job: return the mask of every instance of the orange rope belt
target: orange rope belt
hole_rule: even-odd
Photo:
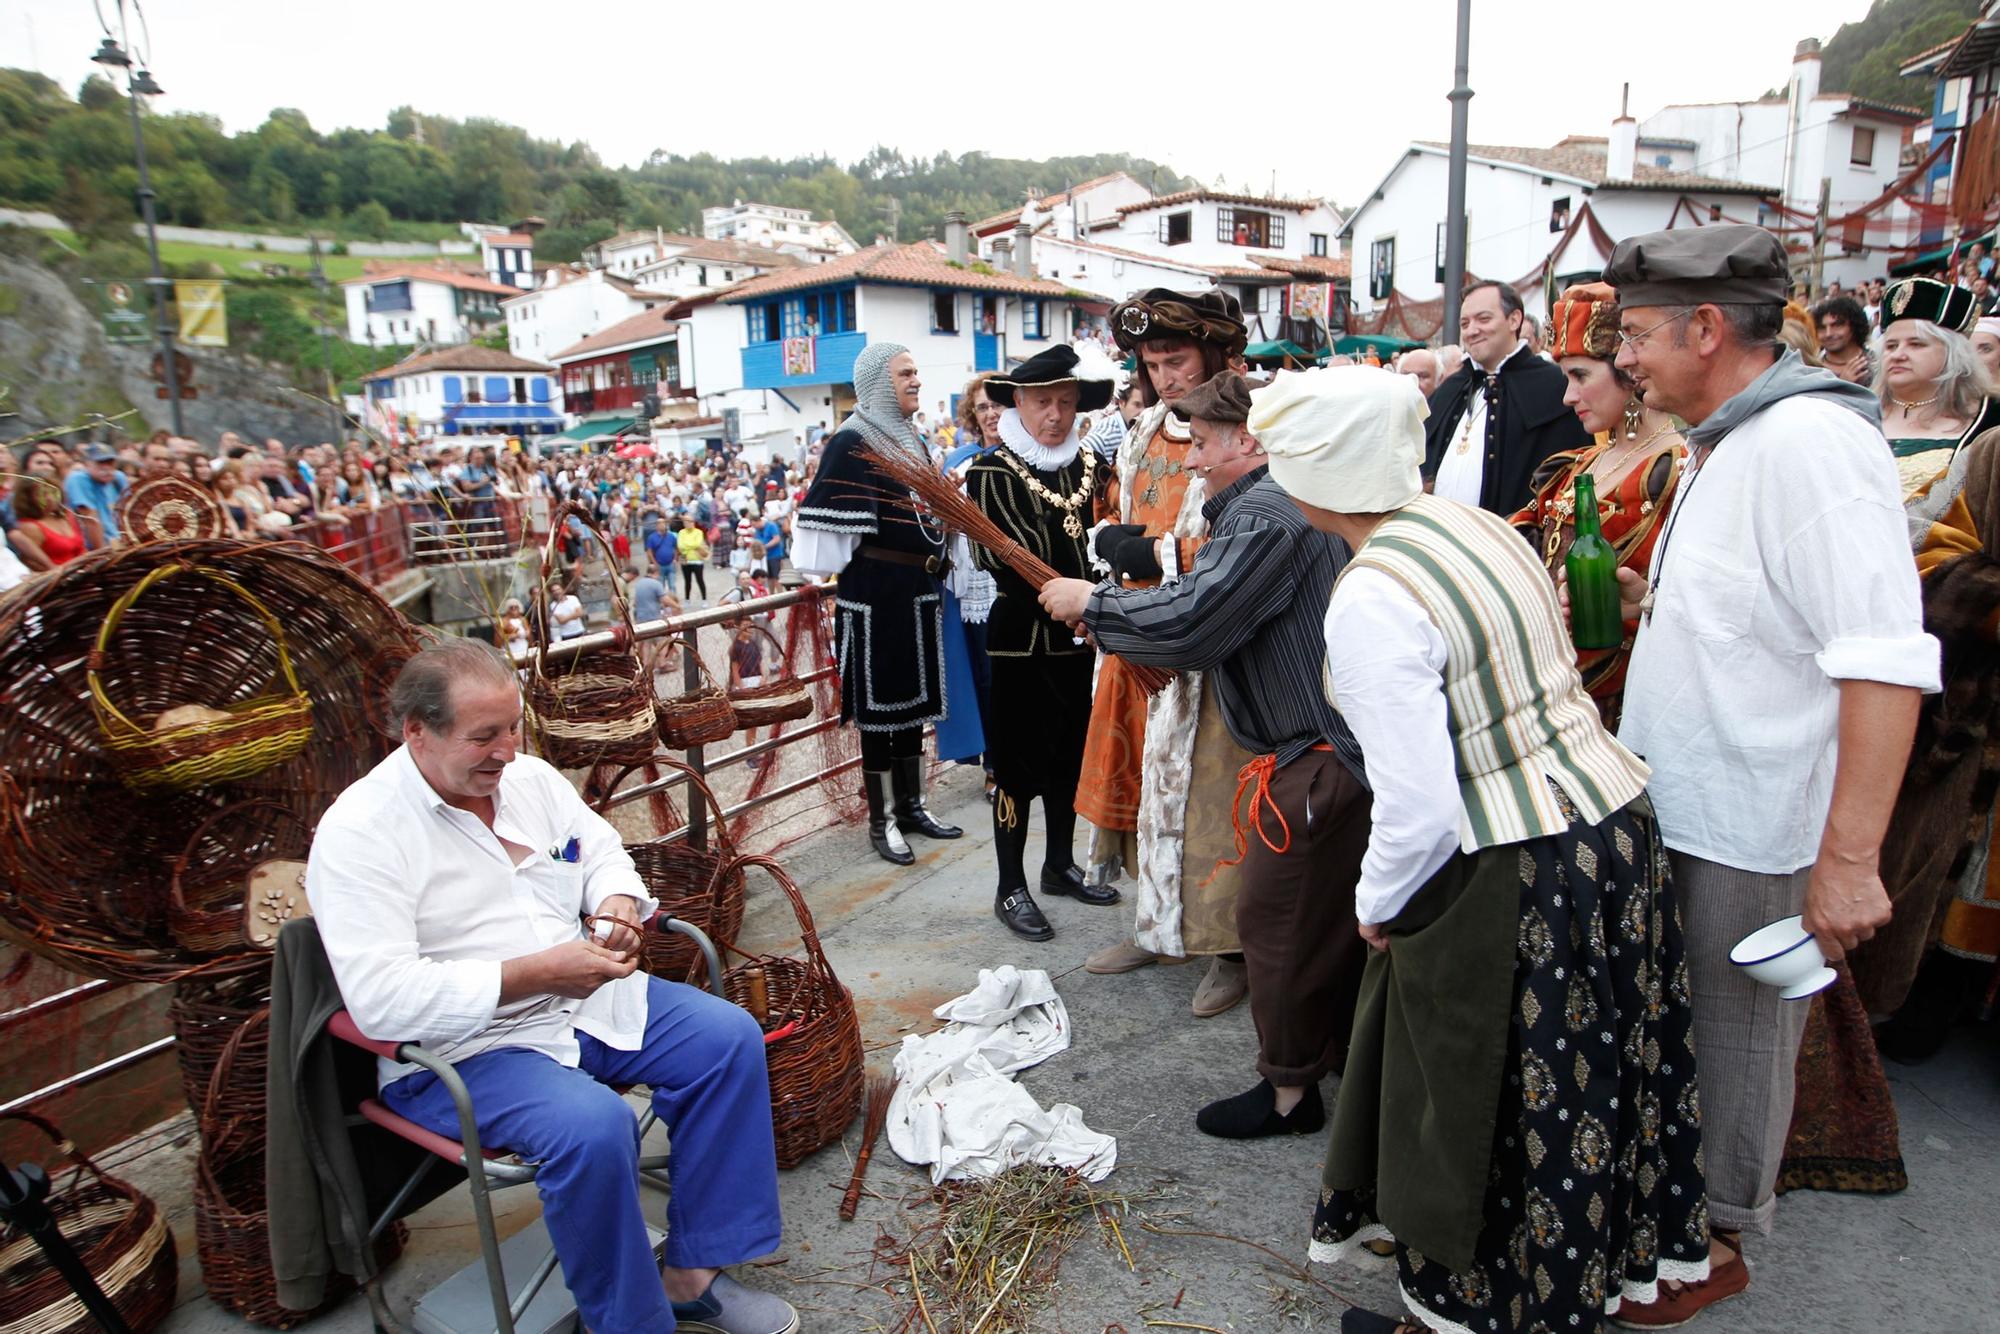
[[[1289,823],[1269,792],[1270,780],[1277,767],[1275,754],[1255,756],[1240,769],[1231,810],[1235,852],[1232,858],[1218,862],[1201,883],[1205,888],[1223,868],[1238,866],[1244,861],[1249,850],[1249,836],[1242,819],[1245,794],[1250,793],[1249,813],[1250,828],[1272,853],[1282,856],[1289,851],[1291,840]],[[1267,809],[1277,823],[1281,841],[1274,842],[1265,829],[1264,813]],[[1334,748],[1328,743],[1319,743],[1310,748],[1315,751],[1330,751]]]

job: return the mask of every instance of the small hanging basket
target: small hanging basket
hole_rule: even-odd
[[[280,801],[261,798],[225,806],[201,822],[173,867],[167,918],[169,931],[183,948],[197,955],[235,953],[251,947],[269,949],[279,924],[264,922],[247,908],[252,877],[269,882],[273,868],[302,867],[310,848],[311,830],[301,815]],[[284,905],[263,905],[271,886],[260,883],[257,911],[276,915]],[[252,924],[270,927],[253,937]]]
[[[683,763],[661,753],[644,766],[633,766],[615,775],[595,809],[601,814],[636,798],[616,795],[619,783],[641,768],[650,783],[661,766],[687,776],[691,797],[698,795],[709,806],[709,847],[697,847],[684,838],[666,838],[680,827],[680,819],[661,793],[654,803],[655,838],[623,845],[650,894],[660,901],[659,914],[674,916],[702,930],[720,949],[733,944],[742,926],[744,914],[744,876],[736,861],[722,806],[701,776]],[[700,949],[686,936],[649,925],[644,933],[643,967],[650,974],[704,988],[710,986]]]
[[[763,672],[758,686],[731,688],[728,693],[738,727],[748,729],[807,718],[813,713],[814,703],[808,686],[797,678],[787,659],[783,647],[768,629],[754,620],[742,621],[777,650],[776,665]]]
[[[207,490],[180,476],[163,475],[134,487],[114,506],[120,533],[133,543],[217,538],[225,535],[225,517],[221,505]]]
[[[539,576],[534,590],[535,620],[546,634],[553,634],[549,593],[559,543],[570,515],[578,518],[605,556],[617,625],[625,631],[616,645],[579,652],[553,664],[537,652],[527,677],[526,706],[538,753],[556,767],[573,768],[644,763],[652,754],[659,724],[650,676],[632,647],[630,606],[612,549],[581,507],[568,502],[557,509],[543,550]]]
[[[735,859],[729,869],[738,874],[753,866],[766,871],[790,900],[801,929],[804,958],[751,955],[731,947],[745,962],[724,974],[726,998],[750,1011],[765,1034],[777,1164],[788,1170],[842,1135],[859,1110],[865,1081],[859,1023],[852,996],[836,977],[819,942],[813,918],[797,886],[774,858],[749,853]]]
[[[59,1231],[135,1334],[155,1328],[173,1309],[177,1284],[177,1255],[172,1236],[155,1202],[128,1184],[101,1171],[47,1120],[19,1111],[3,1117],[36,1128],[74,1167],[68,1177],[54,1180],[46,1203]],[[8,1334],[94,1334],[99,1326],[26,1229],[12,1226],[0,1232],[0,1330]]]
[[[232,577],[216,568],[176,562],[156,567],[114,603],[87,658],[87,686],[107,755],[127,786],[141,792],[176,792],[251,777],[299,755],[313,737],[312,704],[294,671],[282,625],[269,608]],[[137,722],[112,699],[106,679],[112,661],[111,646],[130,619],[140,621],[134,637],[148,643],[185,638],[188,625],[217,615],[211,598],[195,592],[199,584],[174,580],[189,574],[225,590],[253,610],[276,651],[277,676],[267,692],[216,708],[196,698]],[[194,697],[210,689],[233,690],[241,656],[184,652],[176,661],[185,674],[176,684]],[[163,587],[169,591],[149,601],[143,614],[133,618],[142,598]]]
[[[682,750],[723,741],[733,735],[738,725],[737,714],[729,696],[694,648],[688,650],[704,683],[680,695],[660,700],[658,705],[659,737],[669,748]]]

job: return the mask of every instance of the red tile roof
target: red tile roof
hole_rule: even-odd
[[[1590,147],[1578,147],[1573,140],[1571,147],[1538,148],[1492,145],[1467,145],[1468,157],[1521,165],[1537,171],[1580,179],[1595,186],[1647,190],[1687,189],[1716,193],[1773,195],[1778,192],[1772,187],[1660,168],[1643,163],[1635,163],[1633,179],[1616,181],[1608,176],[1607,153]],[[1449,144],[1438,141],[1417,141],[1420,146],[1449,153]]]
[[[532,245],[532,238],[529,234],[521,233],[488,234],[482,239],[489,245],[506,245],[523,246]]]
[[[431,351],[416,353],[391,366],[362,376],[364,382],[398,378],[411,374],[438,371],[511,372],[551,372],[553,366],[517,357],[505,351],[476,344],[465,344]]]
[[[690,258],[702,262],[748,265],[767,269],[795,267],[802,262],[798,257],[772,248],[726,238],[714,239],[681,234],[665,233],[662,238],[665,245],[676,250],[675,254],[666,257],[666,262],[680,258]]]
[[[398,280],[432,282],[463,290],[483,292],[503,296],[517,296],[523,294],[521,289],[494,282],[489,279],[418,264],[389,264],[364,272],[363,277],[342,281],[342,287]]]
[[[1298,200],[1225,193],[1194,189],[1156,197],[1140,203],[1120,207],[1115,211],[1121,216],[1191,202],[1202,201],[1226,204],[1238,204],[1306,214],[1324,202],[1317,199]]]
[[[654,308],[629,317],[605,328],[552,355],[551,360],[559,364],[587,356],[595,352],[651,341],[664,341],[678,328],[677,322],[668,317],[668,308]]]
[[[747,280],[726,291],[719,299],[733,304],[768,295],[849,281],[1028,295],[1063,296],[1070,290],[1062,283],[1038,279],[1026,279],[985,267],[952,265],[937,242],[923,241],[904,245],[877,245],[824,263],[773,272]]]
[[[1250,257],[1255,264],[1266,270],[1281,272],[1294,277],[1320,281],[1334,281],[1351,277],[1350,261],[1347,257],[1319,256],[1291,256],[1272,254],[1255,254]]]

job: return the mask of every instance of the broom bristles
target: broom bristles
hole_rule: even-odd
[[[842,1221],[852,1221],[856,1215],[864,1177],[874,1144],[884,1128],[897,1080],[894,1075],[873,1075],[867,1082],[866,1117],[862,1141],[851,1176],[839,1209],[839,1216]]]
[[[962,533],[972,542],[988,550],[1037,590],[1061,575],[1025,549],[959,489],[956,483],[916,458],[867,446],[861,452],[885,475],[914,494],[917,501],[949,527]],[[1148,695],[1160,693],[1173,677],[1171,672],[1160,668],[1126,662],[1125,668]],[[916,504],[905,498],[886,496],[893,503],[914,511]]]

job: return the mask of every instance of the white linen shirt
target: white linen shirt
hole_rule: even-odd
[[[363,1033],[384,1040],[415,1042],[454,1064],[491,1047],[508,1046],[543,1052],[566,1066],[578,1065],[577,1029],[623,1051],[639,1047],[646,1025],[647,977],[642,971],[602,986],[585,1001],[542,995],[500,1006],[501,963],[584,936],[581,918],[615,895],[636,899],[642,921],[657,909],[613,826],[589,809],[559,771],[537,757],[519,755],[502,773],[491,830],[473,814],[446,804],[402,746],[340,795],[319,823],[307,864],[306,891],[347,1009]],[[421,1067],[378,1060],[381,1087]],[[532,850],[517,867],[500,837]],[[576,862],[564,861],[560,854],[572,837],[580,845]]]
[[[1355,892],[1356,919],[1365,925],[1391,921],[1462,844],[1471,844],[1470,823],[1461,800],[1443,676],[1448,657],[1445,639],[1418,599],[1392,577],[1376,569],[1357,567],[1346,570],[1335,586],[1324,621],[1328,693],[1361,746],[1372,802],[1369,838]]]
[[[1477,509],[1481,505],[1486,447],[1488,399],[1482,384],[1476,383],[1469,393],[1465,411],[1455,429],[1451,432],[1434,478],[1433,494]],[[1516,357],[1527,353],[1528,344],[1523,341],[1499,363],[1503,366]],[[1461,440],[1467,441],[1467,448],[1461,452],[1458,447]],[[1484,368],[1475,367],[1482,375]]]
[[[1772,404],[1723,437],[1705,460],[1684,472],[1653,559],[1654,607],[1640,627],[1628,668],[1620,740],[1652,768],[1650,788],[1665,843],[1672,849],[1752,872],[1784,875],[1814,862],[1830,805],[1835,769],[1840,682],[1856,678],[1936,692],[1940,687],[1940,647],[1923,629],[1920,589],[1892,456],[1879,429],[1824,397],[1794,396]]]

